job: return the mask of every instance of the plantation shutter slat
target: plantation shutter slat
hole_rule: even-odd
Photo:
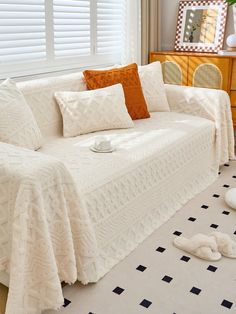
[[[91,48],[90,37],[90,0],[73,1],[59,0],[53,0],[54,22],[54,46],[55,58],[70,56],[68,57],[77,56],[90,55]]]
[[[97,53],[102,54],[121,53],[123,37],[124,29],[124,20],[125,1],[121,0],[98,0],[97,3]]]
[[[45,13],[44,0],[5,0],[0,3],[0,63],[20,62],[34,60],[42,60],[46,59],[46,45],[45,22]]]

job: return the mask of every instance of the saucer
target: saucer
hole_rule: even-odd
[[[96,149],[93,145],[92,147],[91,145],[90,150],[97,153],[110,153],[116,150],[115,149],[114,147],[109,148],[111,149],[105,150],[100,150]]]

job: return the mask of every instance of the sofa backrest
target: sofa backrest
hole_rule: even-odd
[[[17,85],[24,95],[27,102],[32,110],[43,136],[48,137],[62,135],[62,117],[58,106],[54,97],[54,93],[57,91],[83,91],[87,89],[81,72],[55,77],[51,77],[45,78],[22,82],[17,83]]]

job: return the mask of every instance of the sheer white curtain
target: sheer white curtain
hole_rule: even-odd
[[[125,26],[124,37],[124,46],[122,59],[122,63],[125,64],[136,62],[136,63],[141,64],[141,0],[126,0],[125,4],[126,6]]]
[[[139,64],[147,64],[149,57],[149,51],[155,51],[160,49],[160,31],[161,25],[160,21],[161,7],[161,0],[125,0],[125,18],[124,43],[122,62],[124,64],[135,62]]]
[[[233,7],[234,23],[234,30],[236,34],[236,3]]]

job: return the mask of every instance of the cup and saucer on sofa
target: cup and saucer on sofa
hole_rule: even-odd
[[[114,151],[115,149],[112,145],[111,141],[106,137],[104,136],[98,136],[100,137],[96,137],[94,143],[90,148],[93,152],[100,153],[110,153]]]

